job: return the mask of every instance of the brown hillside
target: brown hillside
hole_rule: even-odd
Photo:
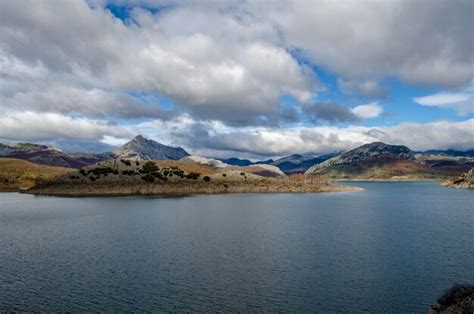
[[[0,191],[14,191],[20,188],[27,188],[33,186],[38,180],[47,180],[60,175],[73,171],[74,169],[59,167],[55,167],[36,164],[25,160],[10,158],[0,158]]]

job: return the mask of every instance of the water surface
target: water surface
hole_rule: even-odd
[[[306,194],[248,194],[197,196],[180,198],[125,197],[105,198],[70,198],[42,197],[13,193],[0,193],[0,310],[45,311],[144,311],[170,310],[175,311],[234,311],[365,312],[426,312],[429,306],[444,289],[454,282],[474,282],[474,192],[445,188],[432,183],[357,183],[350,184],[366,188],[361,192]]]

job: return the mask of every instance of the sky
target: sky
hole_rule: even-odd
[[[474,2],[470,0],[362,1],[289,0],[273,1],[198,1],[52,0],[0,0],[0,141],[45,143],[70,151],[107,151],[139,134],[169,145],[180,146],[193,154],[220,158],[233,156],[255,159],[293,154],[317,154],[349,149],[374,141],[406,145],[414,150],[445,149],[474,149]]]

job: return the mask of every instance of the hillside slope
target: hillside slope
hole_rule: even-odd
[[[420,178],[430,179],[442,174],[424,163],[416,162],[415,153],[405,146],[391,145],[379,142],[374,143],[366,144],[327,160],[324,162],[314,166],[307,170],[305,174],[325,174],[332,178],[341,179],[368,180],[410,180]]]
[[[55,177],[74,171],[74,169],[59,167],[54,167],[35,164],[21,159],[5,158],[0,158],[0,191],[14,191],[20,188],[28,188],[43,180],[49,180]]]

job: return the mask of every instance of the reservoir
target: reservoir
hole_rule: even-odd
[[[349,184],[362,187],[364,191],[314,194],[255,194],[203,195],[175,198],[147,197],[61,198],[12,193],[0,193],[0,311],[246,311],[349,312],[399,312],[426,313],[429,307],[444,290],[457,281],[474,283],[474,191],[446,188],[430,182],[388,183],[354,182]]]

